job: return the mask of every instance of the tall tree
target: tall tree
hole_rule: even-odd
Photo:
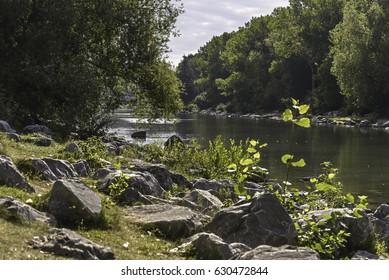
[[[101,127],[107,114],[117,107],[128,88],[141,88],[143,95],[160,113],[167,114],[179,110],[179,103],[171,102],[172,106],[166,107],[166,102],[161,102],[161,94],[168,98],[178,98],[177,82],[161,87],[147,87],[142,81],[143,77],[155,76],[156,69],[172,70],[165,67],[162,62],[170,35],[174,30],[174,22],[183,9],[176,0],[59,0],[55,1],[43,0],[19,0],[17,1],[0,1],[0,90],[7,100],[20,106],[22,112],[34,119],[50,120],[66,131],[77,130],[95,130]],[[163,92],[156,92],[157,88]]]
[[[342,23],[338,25],[332,33],[332,37],[333,46],[332,51],[334,59],[332,71],[337,78],[342,92],[347,97],[347,103],[352,110],[361,113],[375,112],[379,114],[388,114],[389,94],[389,84],[388,80],[389,70],[389,27],[387,23],[389,16],[389,3],[386,1],[366,0],[348,1],[344,9],[344,17]]]

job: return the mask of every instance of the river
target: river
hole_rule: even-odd
[[[373,208],[382,203],[389,201],[389,132],[382,129],[334,126],[313,125],[310,129],[299,128],[295,129],[292,146],[292,152],[296,159],[304,158],[308,166],[302,168],[293,168],[290,174],[292,182],[297,183],[302,177],[315,176],[321,173],[320,162],[331,161],[335,167],[339,168],[338,179],[344,184],[343,191],[355,195],[367,195],[371,207]],[[160,122],[152,125],[136,124],[136,119],[130,117],[127,110],[119,110],[116,114],[116,119],[110,130],[128,138],[135,129],[146,129],[148,133],[147,143],[164,141],[173,134],[177,134],[186,139],[197,138],[202,145],[206,146],[209,141],[220,135],[225,140],[233,139],[237,141],[249,138],[258,140],[262,143],[268,143],[267,147],[262,150],[261,166],[270,170],[270,178],[285,178],[285,167],[281,161],[281,156],[289,151],[290,123],[279,122],[274,120],[239,118],[230,118],[223,116],[214,116],[194,114],[184,114],[175,122]]]

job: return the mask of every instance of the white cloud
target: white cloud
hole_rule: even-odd
[[[288,5],[288,0],[228,0],[182,0],[184,5],[185,13],[179,16],[177,23],[177,27],[180,31],[181,37],[172,38],[169,45],[173,52],[169,54],[169,59],[173,64],[177,65],[184,55],[194,53],[214,36],[218,36],[225,32],[229,32],[236,30],[247,22],[253,17],[271,13],[275,7],[284,6]]]

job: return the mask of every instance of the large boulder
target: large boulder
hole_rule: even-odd
[[[49,212],[57,218],[58,222],[66,224],[75,225],[81,222],[85,222],[96,221],[100,218],[102,210],[102,203],[100,197],[90,189],[82,182],[77,180],[67,180],[69,181],[60,180],[55,182],[51,191],[48,204]]]
[[[385,260],[387,259],[381,256],[376,255],[366,251],[359,250],[352,256],[351,260]]]
[[[372,225],[374,237],[378,240],[376,241],[383,242],[386,246],[388,249],[389,247],[389,220],[387,219],[379,219],[373,216],[370,216],[370,221]]]
[[[8,123],[9,122],[3,121],[5,120],[0,120],[0,132],[15,133],[17,132],[13,129],[11,127]]]
[[[293,221],[283,206],[275,195],[271,193],[257,193],[250,201],[227,208],[220,211],[207,226],[207,230],[219,236],[229,243],[237,242],[245,244],[253,248],[262,245],[280,246],[287,244],[294,244],[294,240],[296,236],[296,232]]]
[[[374,213],[374,217],[375,217],[382,220],[387,219],[389,219],[389,205],[387,204],[383,204],[379,206]]]
[[[56,181],[62,179],[74,179],[78,177],[78,175],[74,167],[70,162],[63,160],[47,158],[37,159],[39,158],[31,158],[31,163],[37,173],[41,174],[44,179],[52,181]]]
[[[172,189],[173,183],[174,183],[172,179],[171,173],[164,164],[157,164],[147,163],[139,160],[135,160],[131,162],[132,168],[133,170],[141,172],[148,172],[154,176],[157,180],[162,188],[167,191],[173,190]]]
[[[89,163],[85,160],[80,160],[75,163],[72,164],[77,174],[81,177],[88,177],[90,172],[90,167]]]
[[[52,143],[52,139],[48,137],[44,136],[40,136],[36,137],[37,136],[33,136],[24,139],[25,142],[31,143],[38,146],[47,147],[51,146]]]
[[[240,243],[234,243],[230,244],[226,243],[223,239],[214,234],[202,232],[195,235],[189,238],[188,242],[182,245],[181,244],[181,248],[190,248],[190,252],[187,252],[191,255],[194,255],[197,259],[218,260],[227,260],[244,252],[251,250],[250,246]]]
[[[216,213],[223,207],[223,203],[215,196],[213,195],[209,192],[204,190],[195,189],[185,195],[183,199],[183,206],[189,206],[189,208],[192,208],[192,205],[196,206],[191,210],[196,210],[198,211],[206,214],[212,216]],[[190,202],[190,203],[186,205],[185,202]]]
[[[285,245],[278,247],[274,247],[266,245],[260,245],[254,249],[243,253],[234,259],[241,260],[320,260],[319,254],[314,250],[302,247],[297,247],[289,245]]]
[[[364,210],[358,210],[361,216],[362,217],[358,218],[354,215],[353,216],[353,211],[347,208],[330,208],[332,209],[311,211],[308,214],[312,220],[318,222],[335,213],[339,213],[341,217],[335,221],[337,227],[340,228],[345,227],[346,231],[351,234],[347,239],[347,248],[351,250],[357,250],[361,248],[365,248],[371,245],[373,229],[370,220],[368,216]]]
[[[42,125],[38,125],[34,124],[36,125],[29,125],[25,127],[24,126],[23,132],[27,134],[34,134],[34,133],[49,137],[54,136],[54,132],[47,127],[47,126]]]
[[[29,192],[35,192],[34,188],[31,186],[19,171],[15,165],[10,158],[6,156],[0,155],[0,185],[6,185],[10,187],[14,187]]]
[[[184,237],[188,237],[196,233],[202,229],[204,221],[206,218],[195,212],[185,207],[177,206],[166,204],[156,204],[152,205],[147,205],[130,207],[126,210],[129,218],[149,229],[156,229],[164,236],[171,239],[178,239]]]
[[[46,213],[41,212],[37,210],[29,205],[23,203],[11,197],[0,197],[0,208],[4,209],[12,216],[16,218],[31,222],[41,222],[50,224],[55,226],[57,223],[55,217]]]
[[[116,259],[113,250],[109,247],[99,245],[72,231],[68,229],[61,228],[61,229],[56,228],[50,231],[49,235],[41,237],[35,237],[29,243],[33,248],[52,253],[53,254],[79,260],[111,260]]]

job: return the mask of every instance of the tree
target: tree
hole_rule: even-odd
[[[170,34],[174,32],[174,22],[183,9],[176,0],[151,1],[135,0],[18,0],[18,1],[0,1],[0,90],[8,103],[18,105],[20,109],[20,123],[28,117],[38,121],[49,120],[64,132],[77,131],[95,131],[101,128],[110,112],[122,102],[123,95],[131,87],[140,89],[151,105],[157,108],[156,112],[167,115],[180,109],[180,102],[173,102],[167,107],[164,98],[178,98],[178,83],[162,79],[157,80],[166,84],[160,87],[145,85],[140,78],[155,77],[158,68],[168,70],[162,59],[168,49],[167,44]],[[162,92],[154,91],[162,88]]]
[[[194,64],[194,55],[190,55],[188,56],[184,56],[182,61],[179,64],[177,68],[177,76],[180,81],[184,84],[185,90],[181,95],[181,98],[185,105],[190,104],[199,93],[199,89],[195,82],[199,77],[199,73]]]
[[[349,1],[344,9],[344,17],[342,23],[338,25],[332,33],[331,37],[333,44],[332,50],[333,60],[332,72],[337,78],[342,92],[345,96],[349,107],[354,111],[361,113],[375,112],[382,115],[387,113],[389,101],[389,83],[387,78],[389,74],[389,28],[387,21],[389,14],[389,4],[385,1],[363,0]]]

